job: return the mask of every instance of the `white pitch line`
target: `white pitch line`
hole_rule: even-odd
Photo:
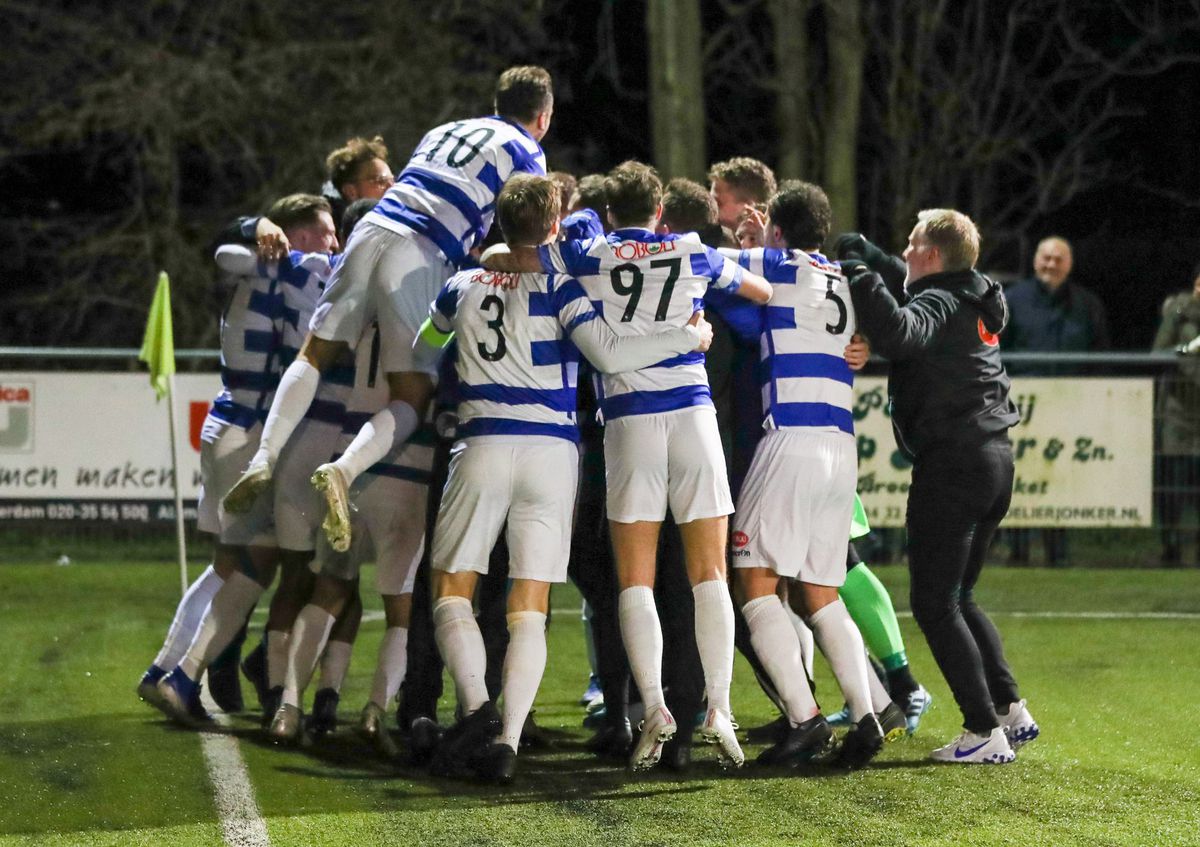
[[[268,832],[255,798],[253,788],[236,737],[226,732],[201,732],[200,737],[209,777],[214,793],[214,802],[226,844],[230,847],[271,847]],[[229,718],[214,704],[205,688],[201,700],[223,730],[227,730],[231,724]]]

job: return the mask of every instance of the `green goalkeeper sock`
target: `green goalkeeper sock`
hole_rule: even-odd
[[[886,589],[863,562],[848,571],[846,580],[839,593],[853,620],[860,630],[869,651],[880,660],[886,670],[891,671],[907,665],[904,643],[890,596]]]

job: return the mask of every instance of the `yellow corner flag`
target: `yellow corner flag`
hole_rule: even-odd
[[[156,289],[149,313],[143,343],[138,358],[148,364],[151,384],[160,400],[169,393],[169,377],[175,373],[175,361],[169,279],[166,272],[162,271],[159,276]]]

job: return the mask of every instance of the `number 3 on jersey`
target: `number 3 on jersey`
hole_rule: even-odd
[[[494,362],[503,358],[507,351],[506,339],[503,332],[504,301],[493,293],[483,298],[480,304],[480,310],[489,313],[490,318],[486,324],[487,328],[495,332],[495,349],[490,349],[484,341],[477,342],[477,348],[480,355],[486,361]],[[495,313],[494,318],[490,314],[494,307]]]

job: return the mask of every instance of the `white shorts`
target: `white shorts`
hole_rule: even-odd
[[[311,551],[315,549],[318,529],[324,517],[326,507],[324,497],[310,484],[311,475],[319,465],[329,462],[341,439],[342,429],[339,425],[304,418],[300,423],[281,452],[273,473],[275,528],[278,548],[292,551]]]
[[[213,433],[220,432],[214,440],[201,440],[200,460],[202,484],[198,504],[198,528],[217,537],[222,545],[275,547],[275,538],[272,522],[272,497],[260,496],[248,513],[235,515],[227,514],[220,504],[221,499],[238,480],[258,448],[262,426],[258,423],[249,431],[235,425],[209,428],[206,422],[206,429]]]
[[[532,436],[496,437],[486,436],[462,440],[454,445],[435,532],[432,551],[432,567],[450,573],[469,571],[487,574],[490,555],[507,518],[506,538],[509,552],[509,578],[557,583],[566,581],[575,498],[578,485],[578,446],[561,438]]]
[[[731,539],[732,566],[769,568],[781,577],[796,578],[810,584],[839,587],[845,582],[847,549],[857,481],[857,459],[855,439],[845,433],[795,429],[767,431],[759,443],[741,491]]]
[[[350,550],[343,554],[333,552],[322,534],[312,569],[319,574],[348,581],[358,577],[363,562],[376,561],[376,589],[380,595],[411,594],[418,565],[423,555],[428,486],[422,483],[366,472],[358,478],[351,490],[352,542]]]
[[[677,524],[728,515],[734,511],[714,408],[705,406],[658,414],[622,417],[605,424],[604,443],[606,469],[608,518],[616,522],[663,521],[668,505]]]
[[[453,273],[453,268],[432,242],[417,234],[402,234],[366,221],[354,230],[344,255],[319,300],[310,322],[310,329],[317,338],[356,345],[370,321],[378,320],[381,336],[381,365],[385,373],[410,372],[418,369],[412,354],[413,342],[440,288]]]

